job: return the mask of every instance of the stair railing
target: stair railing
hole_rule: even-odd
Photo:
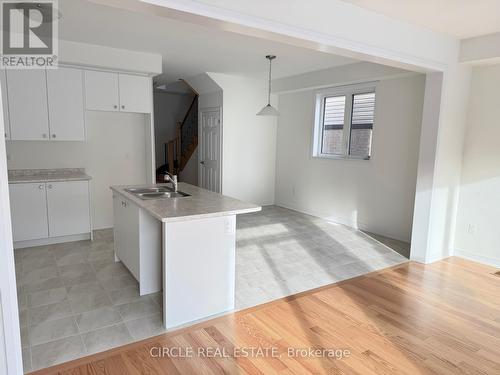
[[[199,95],[191,86],[184,81],[194,93],[193,99],[181,122],[177,123],[175,138],[164,143],[164,167],[169,173],[176,174],[182,171],[197,147],[198,141],[198,136],[197,109],[193,110],[198,99]]]

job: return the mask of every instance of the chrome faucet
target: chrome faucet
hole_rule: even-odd
[[[178,180],[177,175],[174,175],[168,172],[165,172],[165,181],[167,182],[171,182],[175,193],[178,189]]]

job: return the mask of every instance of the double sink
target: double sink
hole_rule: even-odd
[[[180,198],[190,196],[189,194],[179,191],[176,192],[169,188],[165,187],[145,187],[143,188],[140,187],[136,188],[128,188],[124,190],[144,200],[166,199],[173,198]]]

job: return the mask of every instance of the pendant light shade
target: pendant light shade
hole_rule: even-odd
[[[262,108],[262,110],[257,113],[257,115],[262,116],[278,116],[279,114],[279,113],[276,108],[269,104],[268,104]]]
[[[272,55],[267,55],[265,58],[269,60],[269,68],[268,89],[268,101],[267,105],[262,108],[262,110],[257,113],[257,115],[262,116],[277,116],[280,114],[279,113],[276,108],[275,108],[270,104],[271,86],[271,80],[272,74],[271,76],[272,71],[271,70],[272,60],[276,58],[276,56]]]

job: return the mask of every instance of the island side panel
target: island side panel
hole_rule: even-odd
[[[235,295],[235,251],[236,229],[236,215],[220,217],[165,223],[163,227],[164,241],[164,321],[166,328],[171,328],[234,309]]]

